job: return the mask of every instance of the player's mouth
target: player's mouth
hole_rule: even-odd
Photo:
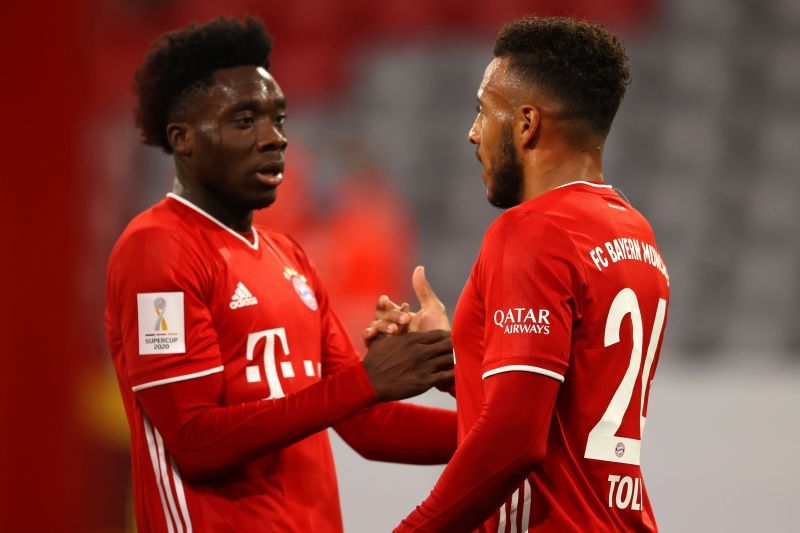
[[[265,165],[257,169],[255,173],[258,180],[262,183],[269,186],[275,187],[282,183],[284,166],[282,162],[278,162]]]

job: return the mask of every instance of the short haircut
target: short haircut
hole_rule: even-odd
[[[563,18],[527,18],[509,22],[502,27],[495,41],[494,55],[499,58],[510,58],[509,68],[520,74],[523,80],[541,88],[549,96],[562,103],[568,115],[585,121],[595,133],[606,135],[609,130],[630,81],[628,59],[621,41],[600,25]]]
[[[246,65],[262,66],[268,68],[272,42],[262,23],[257,19],[249,17],[242,21],[220,17],[203,25],[191,24],[179,30],[162,35],[153,45],[144,63],[135,74],[133,90],[138,100],[135,113],[137,127],[141,130],[143,144],[160,147],[170,155],[172,150],[167,137],[166,128],[175,109],[192,93],[198,89],[210,87],[213,82],[213,74],[216,70]]]

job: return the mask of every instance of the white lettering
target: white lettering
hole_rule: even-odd
[[[609,475],[608,480],[610,483],[609,497],[609,501],[608,506],[613,508],[613,498],[617,482],[620,480],[620,476],[614,475]]]
[[[247,340],[246,355],[246,359],[253,362],[254,358],[256,345],[263,339],[265,339],[263,355],[263,363],[270,395],[267,399],[276,399],[285,397],[279,378],[276,360],[276,353],[275,338],[279,339],[285,357],[289,355],[289,351],[285,328],[275,328],[249,334]]]
[[[643,483],[639,477],[612,475],[608,475],[609,487],[608,506],[623,509],[630,509],[636,511],[641,511],[642,507],[642,503]]]

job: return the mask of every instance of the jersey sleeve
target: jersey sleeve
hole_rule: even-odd
[[[483,378],[507,371],[522,371],[538,373],[562,381],[568,367],[573,323],[581,318],[580,299],[584,278],[574,245],[566,232],[540,214],[530,212],[518,213],[512,211],[501,216],[486,234],[481,253],[477,273],[485,309]]]
[[[217,336],[207,304],[211,278],[198,250],[185,241],[178,239],[168,228],[147,228],[128,235],[113,252],[109,264],[107,284],[107,297],[109,306],[117,314],[124,357],[125,370],[134,391],[169,383],[205,376],[223,370]]]

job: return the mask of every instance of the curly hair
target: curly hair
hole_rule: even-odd
[[[618,38],[599,25],[561,17],[545,18],[532,17],[509,22],[502,27],[495,41],[494,56],[500,58],[510,57],[509,67],[519,73],[525,81],[537,86],[564,105],[566,114],[586,121],[595,133],[607,134],[630,82],[628,59],[623,46]]]
[[[202,25],[191,24],[177,31],[165,34],[155,41],[144,63],[136,72],[132,88],[137,98],[135,114],[137,127],[141,130],[142,142],[147,145],[160,147],[170,155],[172,150],[167,137],[166,128],[175,109],[195,91],[213,85],[213,71],[244,65],[254,65],[268,68],[272,42],[262,23],[253,17],[247,17],[242,23],[234,18],[221,17]]]

